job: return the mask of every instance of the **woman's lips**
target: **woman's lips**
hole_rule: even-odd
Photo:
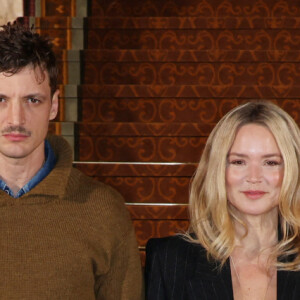
[[[253,199],[258,199],[262,197],[266,194],[266,192],[258,190],[249,190],[241,192],[248,198]]]

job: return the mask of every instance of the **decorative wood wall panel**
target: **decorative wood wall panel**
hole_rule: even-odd
[[[75,166],[89,176],[94,177],[121,177],[119,176],[126,177],[164,177],[191,177],[195,171],[197,163],[178,163],[164,164],[146,163],[140,164],[124,163],[120,164],[116,163],[98,163],[78,162],[73,165]]]
[[[173,50],[178,49],[187,50],[185,49],[196,50],[234,49],[249,50],[270,50],[274,49],[279,50],[300,50],[300,29],[283,30],[277,29],[268,29],[248,30],[227,28],[227,30],[218,30],[182,29],[167,29],[163,30],[159,29],[121,29],[90,29],[87,33],[87,42],[86,47],[89,49],[105,48],[120,49],[168,49]]]
[[[71,47],[71,39],[69,30],[63,29],[39,29],[41,30],[37,30],[42,34],[43,34],[52,38],[52,41],[55,46],[56,47],[62,49],[70,49]]]
[[[208,1],[204,0],[190,0],[186,1],[174,0],[170,1],[150,0],[143,1],[135,0],[128,2],[121,0],[114,1],[108,0],[91,0],[90,14],[94,16],[124,17],[131,16],[137,17],[158,16],[163,16],[167,17],[178,16],[185,17],[183,16],[226,17],[246,16],[250,19],[260,17],[289,17],[294,16],[299,17],[300,13],[300,8],[297,1],[288,0],[276,1],[272,0],[254,1],[253,2],[236,0],[231,1],[223,0],[212,0]]]
[[[98,180],[112,185],[124,196],[134,224],[143,260],[145,244],[150,237],[169,235],[188,228],[187,207],[189,184],[207,137],[214,126],[224,114],[237,105],[255,99],[268,99],[280,105],[300,124],[300,64],[300,1],[284,0],[231,1],[225,0],[172,0],[168,1],[154,0],[88,0],[88,17],[82,19],[81,26],[73,26],[76,9],[75,0],[42,2],[42,18],[35,19],[39,30],[53,38],[59,59],[62,108],[73,101],[72,97],[79,97],[78,120],[75,124],[76,134],[76,167]],[[68,53],[79,30],[84,31],[84,49],[80,50],[81,68],[81,78],[75,94],[70,96],[64,85],[69,84],[69,66]],[[64,116],[62,111],[59,117],[51,125],[49,131],[59,133]]]
[[[41,30],[50,29],[64,29],[71,30],[71,28],[72,18],[69,16],[60,16],[57,14],[53,14],[55,15],[48,17],[50,16],[39,17],[35,18],[35,27],[41,29]],[[55,50],[59,52],[59,48]]]
[[[174,123],[176,122],[162,123],[164,122],[158,123],[154,122],[150,123],[149,122],[145,123],[121,122],[123,123],[115,122],[113,124],[107,123],[85,122],[77,123],[78,134],[83,137],[88,136],[123,136],[136,137],[145,136],[158,137],[163,136],[174,137],[172,136],[178,137],[182,136],[197,137],[207,136],[211,131],[215,124],[201,122],[196,123]]]
[[[282,16],[278,17],[274,16],[270,17],[262,17],[258,16],[254,17],[241,16],[227,17],[225,18],[220,16],[212,17],[203,16],[199,17],[186,16],[178,17],[104,17],[98,17],[96,16],[87,20],[89,29],[99,28],[136,28],[134,29],[143,28],[147,28],[182,29],[201,29],[205,28],[212,29],[212,28],[217,29],[223,28],[242,29],[249,28],[253,29],[257,28],[261,29],[266,28],[278,29],[285,28],[292,28],[299,29],[300,20],[299,16],[290,16],[283,18]]]
[[[64,16],[66,17],[71,16],[75,16],[76,4],[76,0],[62,0],[64,1],[58,0],[53,0],[49,1],[45,0],[41,0],[41,4],[42,14],[43,17],[48,16]]]
[[[77,163],[76,167],[88,175],[100,181],[106,182],[120,191],[128,203],[157,203],[159,198],[161,203],[174,203],[178,204],[183,203],[187,203],[190,183],[190,177],[194,174],[197,163],[180,163],[168,165],[154,164],[117,164],[105,163],[97,164]],[[141,207],[146,211],[148,208],[146,205]],[[161,208],[157,205],[157,209]]]
[[[143,98],[147,97],[152,98],[175,98],[173,97],[182,98],[233,98],[262,99],[285,98],[291,98],[298,99],[300,94],[300,85],[259,85],[250,86],[248,85],[209,85],[205,86],[197,85],[103,85],[105,86],[98,85],[81,85],[81,95],[84,94],[89,98],[97,98],[95,97],[104,98]]]
[[[155,205],[155,204],[144,206],[146,205],[130,205],[130,203],[127,207],[131,215],[132,219],[136,220],[145,219],[158,220],[162,219],[171,220],[175,218],[179,220],[187,220],[188,218],[188,210],[187,205],[177,205],[171,206],[159,205]]]
[[[167,138],[177,139],[184,136],[175,133],[186,133],[186,143],[191,137],[199,141],[209,134],[214,124],[228,111],[237,105],[252,99],[269,99],[277,103],[291,114],[299,124],[299,60],[300,40],[299,21],[300,13],[299,8],[293,1],[257,1],[250,4],[239,1],[138,1],[134,0],[129,4],[123,1],[92,1],[90,14],[96,17],[91,17],[86,21],[87,29],[86,49],[82,55],[84,63],[81,94],[82,98],[82,110],[81,119],[92,131],[80,126],[81,149],[99,137],[93,135],[102,130],[96,122],[103,122],[110,127],[105,130],[114,140],[114,148],[105,134],[100,135],[103,143],[98,147],[109,152],[111,162],[119,156],[119,161],[143,162],[152,161],[197,161],[202,148],[176,148],[173,143],[160,149],[172,151],[175,155],[167,159],[154,150],[158,145],[157,141]],[[121,172],[124,176],[118,175],[102,178],[118,189],[126,198],[137,202],[186,203],[188,192],[190,175],[186,177],[178,175],[164,177],[158,176],[130,176]],[[142,219],[143,212],[138,211],[139,217],[132,215],[140,245],[143,246],[149,237],[167,235],[182,229],[178,216],[171,214],[176,225],[165,230],[158,229],[158,223],[150,217]],[[99,176],[100,166],[92,170],[95,177]],[[132,143],[135,156],[129,150],[129,139]],[[193,123],[198,123],[200,130],[190,127]],[[184,124],[179,131],[174,130],[178,124]],[[144,154],[148,152],[149,156],[139,156],[139,150]],[[158,125],[156,131],[148,123]],[[130,126],[122,124],[130,121]],[[146,139],[149,144],[142,145]],[[166,224],[162,215],[162,224]],[[95,121],[93,126],[87,125]],[[139,123],[146,124],[143,128]],[[97,151],[95,145],[93,154]],[[114,171],[120,170],[118,166]]]
[[[122,137],[82,136],[78,138],[79,142],[79,155],[75,158],[81,161],[99,161],[142,162],[194,162],[199,161],[200,155],[206,142],[206,138],[196,137]]]
[[[201,132],[205,135],[211,131],[212,124],[214,124],[227,112],[239,104],[249,101],[249,96],[239,99],[234,97],[225,99],[215,98],[131,98],[82,98],[82,110],[80,116],[83,123],[101,122],[110,123],[129,122],[138,123],[136,122],[145,123],[163,123],[165,128],[169,130],[168,123],[179,123],[183,126],[189,126],[189,122],[197,123]],[[279,99],[268,99],[276,103],[289,113],[294,116],[295,120],[300,123],[299,115],[300,105],[299,98],[289,99]],[[107,129],[103,132],[107,132],[108,128]]]
[[[82,58],[84,63],[89,62],[148,62],[195,62],[277,62],[298,62],[300,58],[299,50],[261,50],[222,49],[202,50],[173,50],[159,49],[161,50],[153,49],[103,49],[99,50],[87,49],[82,52]]]
[[[168,177],[97,177],[97,179],[106,183],[116,188],[121,193],[128,203],[156,203],[158,198],[160,201],[160,203],[178,203],[176,204],[188,203],[189,186],[190,182],[190,177],[178,177],[174,178]]]
[[[141,85],[197,85],[201,86],[222,85],[226,86],[230,85],[243,86],[274,86],[283,85],[285,86],[298,85],[300,77],[300,63],[268,63],[263,62],[259,63],[233,63],[229,62],[215,63],[158,63],[154,62],[132,63],[122,63],[118,62],[114,63],[88,62],[84,65],[84,75],[82,80],[84,84],[119,85],[128,85],[132,84]]]

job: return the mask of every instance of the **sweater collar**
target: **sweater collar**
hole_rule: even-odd
[[[47,139],[52,147],[54,154],[56,158],[56,164],[51,172],[37,185],[31,190],[25,194],[21,197],[16,199],[12,198],[3,191],[0,190],[0,203],[9,201],[12,206],[15,203],[20,203],[24,202],[24,204],[33,203],[42,201],[49,201],[51,197],[62,199],[65,195],[72,168],[72,151],[70,146],[64,138],[60,136],[49,136]],[[45,200],[40,199],[44,196],[48,198]]]
[[[58,196],[59,198],[63,198],[65,194],[72,167],[72,151],[70,146],[64,138],[60,136],[49,136],[48,140],[52,148],[57,161],[55,166],[53,169],[44,180],[40,182],[37,186],[28,193],[28,196],[41,195]]]

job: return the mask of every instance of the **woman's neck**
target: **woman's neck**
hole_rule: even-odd
[[[246,225],[246,229],[239,221],[235,221],[234,225],[235,229],[235,251],[241,252],[240,254],[246,255],[250,257],[257,257],[257,255],[265,252],[269,252],[268,249],[270,250],[278,241],[278,208],[276,207],[271,211],[266,214],[257,216],[244,215],[237,213],[238,218]]]

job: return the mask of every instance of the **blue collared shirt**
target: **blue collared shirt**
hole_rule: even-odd
[[[11,196],[15,198],[19,198],[20,197],[31,190],[32,189],[46,177],[52,170],[55,165],[56,161],[56,159],[53,151],[51,147],[49,142],[45,139],[45,158],[46,160],[42,167],[30,181],[20,189],[16,195],[14,195],[12,191],[3,180],[0,179],[0,189],[4,190],[7,193]]]

